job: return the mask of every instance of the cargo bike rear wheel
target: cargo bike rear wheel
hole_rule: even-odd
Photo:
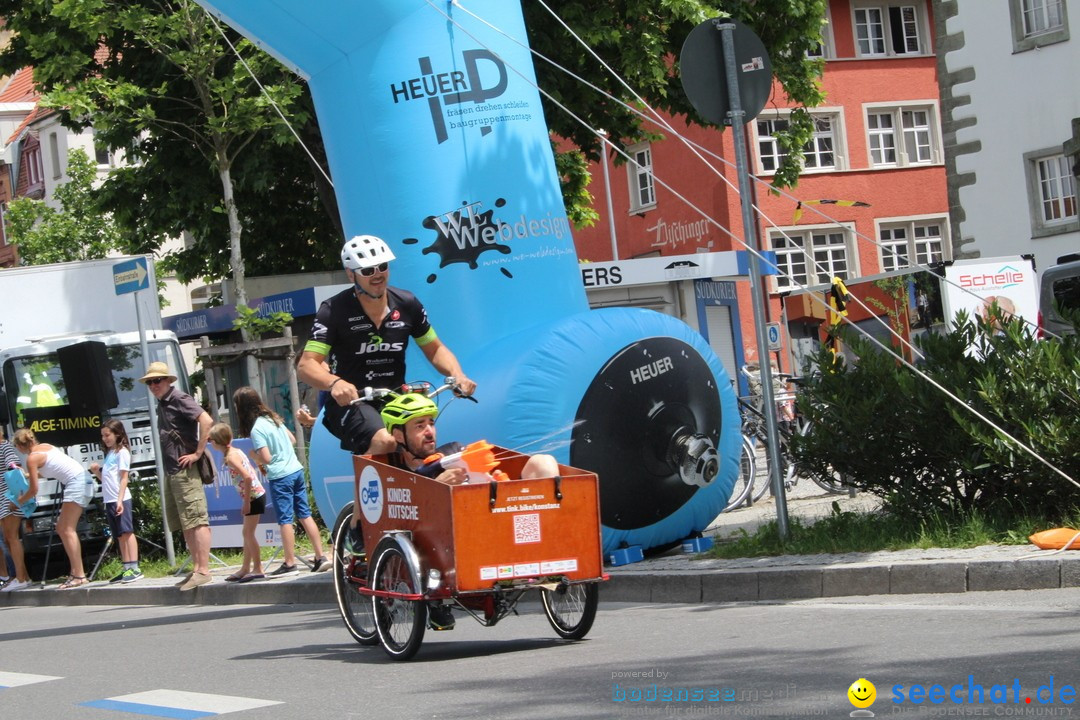
[[[349,542],[349,528],[353,514],[353,504],[349,503],[339,514],[332,531],[334,588],[339,610],[347,628],[354,639],[361,645],[370,646],[377,644],[379,640],[375,625],[375,617],[372,597],[360,593],[360,588],[367,585],[367,568],[366,559],[361,555],[362,549],[352,549]]]

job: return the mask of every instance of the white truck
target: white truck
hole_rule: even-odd
[[[102,459],[99,428],[106,418],[123,421],[131,441],[132,467],[147,492],[156,492],[156,471],[146,387],[138,382],[149,362],[164,361],[178,374],[178,386],[187,390],[187,379],[176,335],[162,329],[152,259],[119,258],[0,269],[0,289],[5,303],[0,321],[0,421],[9,440],[17,429],[30,426],[39,440],[58,446],[85,466]],[[58,551],[59,539],[52,533],[58,499],[56,480],[47,479],[39,484],[37,511],[28,521],[23,544],[28,553],[42,552],[51,544]],[[78,527],[81,540],[91,545],[105,539],[100,488]],[[117,284],[134,279],[147,286],[145,290],[117,295]],[[142,358],[138,320],[145,327],[149,360]],[[136,275],[117,275],[135,260]]]

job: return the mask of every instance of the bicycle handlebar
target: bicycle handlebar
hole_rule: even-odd
[[[368,387],[358,388],[360,395],[356,400],[351,401],[350,405],[377,400],[387,397],[398,397],[405,394],[414,393],[422,394],[429,398],[433,398],[444,391],[451,390],[455,396],[478,402],[472,395],[462,395],[458,389],[458,383],[454,377],[448,376],[444,378],[444,384],[433,390],[431,384],[427,382],[404,384],[397,389]]]

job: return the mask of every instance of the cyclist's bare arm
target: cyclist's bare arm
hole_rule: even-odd
[[[355,385],[342,378],[330,372],[325,360],[325,355],[311,350],[304,350],[297,366],[298,378],[312,387],[322,390],[329,390],[332,398],[339,405],[344,406],[357,399],[359,394]]]
[[[455,378],[457,384],[456,391],[465,396],[470,396],[475,392],[476,383],[464,375],[463,371],[456,357],[449,348],[436,338],[421,347],[427,359],[438,372],[442,375]]]

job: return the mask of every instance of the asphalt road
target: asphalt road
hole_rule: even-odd
[[[197,717],[224,712],[238,718],[577,718],[761,716],[774,717],[846,717],[853,709],[846,696],[848,686],[863,676],[877,686],[876,716],[958,715],[1071,717],[1068,688],[1080,686],[1080,589],[870,597],[724,605],[603,605],[591,634],[580,643],[558,640],[535,604],[491,629],[462,618],[453,632],[428,633],[417,657],[406,663],[391,662],[379,648],[362,648],[350,640],[333,609],[311,606],[151,607],[0,607],[0,687],[0,713],[11,718],[124,718],[172,707],[170,717]],[[960,703],[914,704],[907,698],[915,684],[929,690],[935,683],[956,690]],[[1042,704],[1036,692],[1053,683],[1054,702]],[[1005,702],[990,701],[994,685],[1007,686]],[[966,702],[978,687],[984,690],[983,704]],[[906,702],[892,703],[896,685]],[[680,691],[700,700],[675,700]]]

